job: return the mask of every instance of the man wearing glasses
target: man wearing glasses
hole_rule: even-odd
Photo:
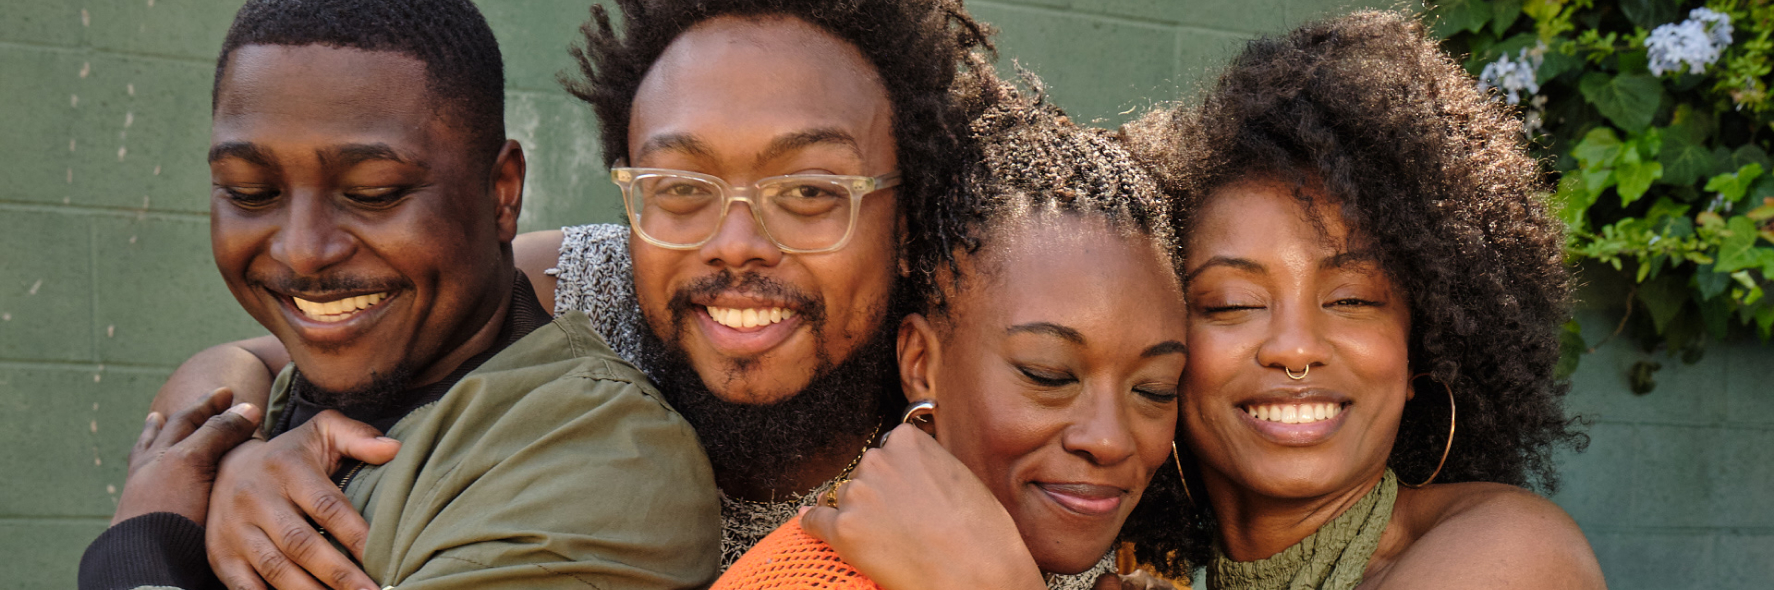
[[[619,2],[624,21],[620,35],[597,7],[577,56],[582,76],[567,87],[597,111],[605,163],[624,194],[630,226],[592,225],[522,236],[513,244],[518,265],[535,280],[538,297],[559,312],[582,310],[614,351],[643,369],[695,429],[710,457],[722,495],[723,564],[730,562],[848,470],[900,406],[894,352],[902,280],[922,280],[935,270],[905,267],[903,251],[957,246],[931,243],[916,228],[926,222],[920,200],[937,198],[959,171],[958,124],[966,119],[951,96],[958,66],[984,42],[983,28],[952,1],[731,1],[715,5],[689,0]],[[298,508],[329,530],[361,530],[360,517],[345,510],[318,514],[299,498],[326,497],[329,484],[320,468],[353,441],[275,440],[268,444],[322,450],[301,462],[232,461],[218,479],[209,534],[211,561],[219,567],[268,561],[244,540],[252,529],[295,531],[273,540],[286,559],[322,580],[356,579],[324,543],[315,551]],[[277,362],[277,352],[225,345],[192,359],[163,389],[157,407],[218,385],[185,368],[226,365],[238,372],[242,357]],[[275,586],[283,572],[258,569]]]

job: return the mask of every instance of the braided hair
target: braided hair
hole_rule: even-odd
[[[977,114],[969,126],[964,159],[968,164],[963,178],[947,198],[926,202],[929,238],[948,247],[923,251],[909,261],[917,271],[953,277],[954,284],[931,277],[914,282],[923,288],[916,301],[920,312],[939,316],[947,310],[947,299],[960,287],[957,258],[979,253],[997,229],[1034,212],[1061,212],[1101,218],[1115,228],[1148,237],[1174,269],[1177,264],[1172,207],[1153,178],[1122,145],[1121,137],[1111,132],[1077,125],[1058,107],[1046,102],[1042,82],[1032,74],[1022,71],[1021,80],[1032,89],[1025,93],[1012,84],[995,78],[988,67],[978,63],[972,70],[979,83],[967,87],[977,92],[959,99]]]

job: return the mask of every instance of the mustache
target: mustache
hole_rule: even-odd
[[[410,282],[403,279],[374,279],[340,274],[330,275],[307,276],[290,273],[269,273],[248,271],[245,277],[248,284],[263,287],[271,292],[284,294],[301,293],[312,294],[338,292],[380,292],[397,290],[410,287]]]
[[[746,295],[782,301],[795,310],[808,323],[819,324],[825,319],[825,306],[821,300],[790,284],[754,272],[738,273],[728,270],[723,270],[717,273],[698,278],[676,290],[668,301],[668,307],[677,318],[699,306],[693,301],[710,299],[725,293],[742,293]]]

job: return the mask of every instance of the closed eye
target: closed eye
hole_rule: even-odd
[[[1363,307],[1368,306],[1375,307],[1384,305],[1380,302],[1355,298],[1344,298],[1332,302],[1332,305],[1341,306],[1354,306]]]
[[[413,191],[408,187],[367,187],[353,189],[345,193],[346,197],[359,204],[371,207],[384,207],[389,206],[403,198]]]
[[[250,209],[266,206],[277,198],[280,194],[277,190],[269,188],[237,186],[221,186],[216,187],[223,191],[229,200],[239,207]]]
[[[1024,377],[1037,385],[1044,387],[1058,387],[1077,382],[1076,378],[1068,374],[1054,372],[1045,370],[1019,366],[1018,369]]]
[[[1165,387],[1151,386],[1135,388],[1134,391],[1143,396],[1161,403],[1165,403],[1176,399],[1180,396],[1175,386]]]

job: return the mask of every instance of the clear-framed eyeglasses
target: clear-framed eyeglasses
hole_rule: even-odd
[[[611,180],[620,187],[632,230],[649,244],[670,249],[696,249],[715,237],[727,212],[735,202],[745,202],[761,232],[785,253],[822,253],[842,249],[852,237],[863,196],[899,185],[900,175],[897,171],[875,177],[842,175],[804,174],[767,177],[745,187],[735,188],[717,176],[681,170],[627,167],[612,167]]]

